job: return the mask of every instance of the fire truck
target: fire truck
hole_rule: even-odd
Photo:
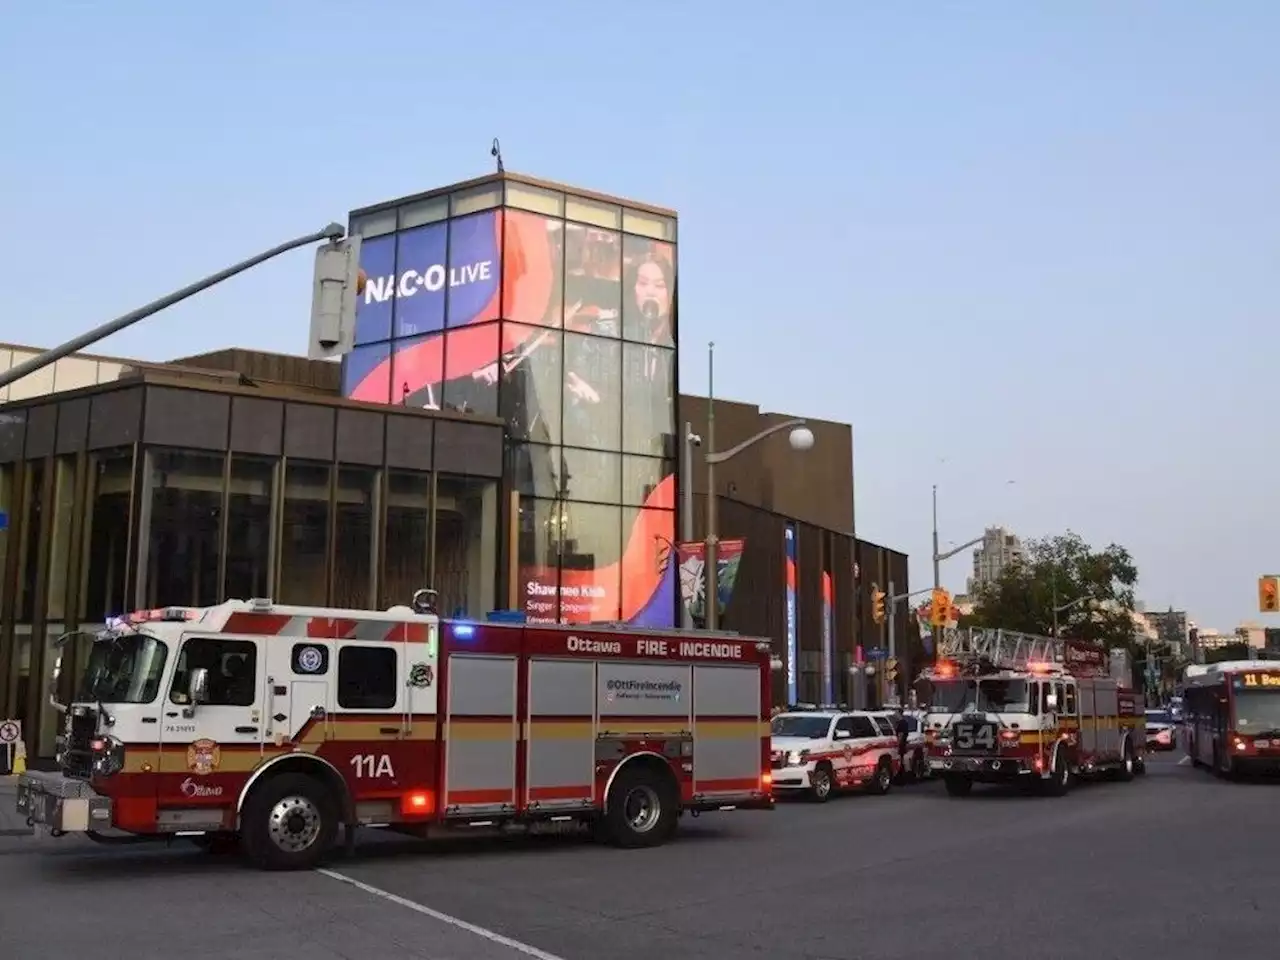
[[[930,771],[943,779],[950,796],[968,796],[975,783],[1025,783],[1057,796],[1067,793],[1074,777],[1102,775],[1125,781],[1145,771],[1145,722],[1142,696],[1128,687],[1127,664],[1108,657],[1104,647],[1082,641],[1044,638],[996,630],[952,630],[944,634],[936,664],[924,673],[930,687],[930,706],[925,721]]]
[[[1194,765],[1207,768],[1220,776],[1233,777],[1248,772],[1280,772],[1280,661],[1228,661],[1212,664],[1187,666],[1185,675],[1184,724],[1187,751]]]
[[[341,827],[349,849],[358,826],[382,826],[421,836],[448,827],[534,827],[547,822],[586,821],[601,838],[622,847],[655,846],[671,837],[683,812],[773,808],[770,765],[770,642],[731,634],[637,629],[620,625],[552,625],[439,619],[425,590],[412,605],[377,611],[277,605],[268,600],[229,601],[213,607],[144,611],[118,619],[93,637],[86,672],[66,713],[57,774],[29,773],[18,784],[18,811],[57,836],[77,832],[102,843],[188,835],[207,846],[238,847],[264,869],[303,869],[316,865],[335,844]]]

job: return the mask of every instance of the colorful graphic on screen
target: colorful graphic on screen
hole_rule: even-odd
[[[822,669],[823,703],[831,703],[835,701],[833,659],[833,582],[830,572],[824,570],[822,577],[823,620],[822,637]]]
[[[621,621],[648,627],[672,627],[675,621],[678,572],[671,551],[674,533],[675,476],[670,475],[654,488],[643,509],[624,511],[624,515],[635,514],[630,530],[625,532],[620,558],[613,562],[604,562],[589,570],[559,569],[554,565],[525,564],[520,567],[520,603],[530,622],[554,622],[558,608],[560,622],[577,623]],[[547,521],[534,514],[531,519],[534,523]],[[557,513],[551,512],[550,521],[555,525]]]
[[[785,529],[785,591],[788,703],[798,702],[798,676],[797,665],[798,660],[797,557],[797,534],[795,524],[787,523]]]

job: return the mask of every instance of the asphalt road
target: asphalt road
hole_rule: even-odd
[[[824,805],[788,802],[772,813],[730,813],[688,821],[676,843],[653,851],[618,851],[570,837],[423,844],[384,838],[363,846],[355,859],[332,863],[329,874],[265,875],[184,848],[103,850],[75,840],[0,838],[0,956],[19,960],[46,956],[51,948],[86,951],[95,958],[223,957],[466,960],[626,960],[763,957],[779,960],[899,960],[1133,958],[1273,958],[1280,933],[1280,783],[1226,784],[1169,759],[1157,759],[1147,777],[1128,784],[1085,785],[1061,800],[985,791],[965,800],[948,799],[938,783],[907,788],[883,798],[847,797]]]

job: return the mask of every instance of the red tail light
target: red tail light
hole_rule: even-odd
[[[403,815],[410,817],[431,815],[434,811],[433,798],[431,792],[426,790],[414,790],[403,794],[401,798],[401,811]]]

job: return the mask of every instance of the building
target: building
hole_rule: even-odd
[[[705,429],[706,400],[677,393],[676,215],[668,211],[506,174],[356,211],[350,229],[362,236],[363,284],[355,348],[341,364],[232,348],[164,363],[77,354],[10,386],[0,416],[0,717],[21,719],[33,763],[52,759],[59,724],[44,692],[69,700],[88,657],[87,637],[58,643],[130,610],[266,595],[285,603],[387,607],[430,584],[447,614],[478,616],[497,608],[523,610],[531,619],[671,626],[679,612],[677,422]],[[765,440],[722,466],[717,483],[721,536],[745,542],[724,627],[772,638],[785,662],[774,695],[852,699],[859,648],[883,645],[869,619],[871,578],[907,590],[905,555],[854,540],[851,427],[810,421],[818,440],[798,471],[783,438]],[[781,418],[745,404],[717,402],[718,447],[747,438]],[[694,538],[705,536],[705,472],[694,467]],[[31,348],[0,346],[4,370],[35,353]]]
[[[968,580],[966,591],[969,595],[976,595],[987,585],[995,582],[1009,565],[1021,559],[1024,555],[1023,546],[1019,538],[1002,527],[988,527],[984,532],[981,545],[973,551],[973,574]]]
[[[1154,629],[1156,642],[1168,647],[1174,655],[1183,656],[1189,654],[1190,623],[1186,611],[1176,611],[1171,608],[1166,611],[1156,611],[1144,610],[1143,615],[1150,626]]]

